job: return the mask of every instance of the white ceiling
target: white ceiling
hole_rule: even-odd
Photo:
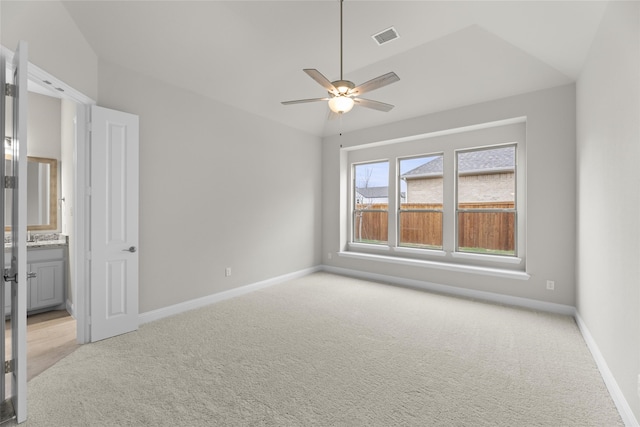
[[[356,106],[340,120],[327,120],[328,107],[323,103],[282,106],[281,101],[326,96],[325,90],[303,72],[303,68],[316,68],[330,80],[339,79],[339,0],[315,1],[68,1],[63,4],[100,58],[171,83],[241,109],[317,135],[328,135],[350,131],[507,96],[570,83],[578,77],[607,2],[587,1],[372,1],[348,0],[344,1],[344,78],[359,84],[390,71],[397,72],[401,81],[367,94],[367,98],[397,105],[389,114]],[[395,27],[401,38],[379,47],[370,36],[391,26]]]

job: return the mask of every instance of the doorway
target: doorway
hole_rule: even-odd
[[[76,340],[79,345],[89,342],[88,319],[87,315],[89,303],[90,273],[87,267],[89,261],[85,255],[89,247],[89,239],[87,231],[89,226],[89,203],[86,186],[89,181],[87,175],[90,153],[86,146],[89,140],[88,125],[89,110],[96,102],[29,62],[28,64],[28,84],[29,92],[48,99],[55,98],[60,106],[59,121],[60,143],[58,187],[60,191],[55,202],[59,213],[57,232],[64,235],[68,240],[68,248],[66,257],[65,278],[66,286],[64,302],[60,308],[68,311],[76,321]]]
[[[66,169],[74,175],[62,180],[69,185],[65,190],[60,202],[65,204],[66,223],[61,224],[69,238],[68,259],[68,287],[72,302],[67,308],[73,313],[76,320],[77,342],[82,344],[135,330],[138,326],[138,252],[138,155],[139,135],[138,116],[96,106],[96,102],[33,64],[28,63],[28,83],[39,86],[47,93],[54,94],[73,110],[67,123],[74,122],[69,127],[69,157],[62,162],[73,167]],[[126,265],[131,274],[114,276],[94,267],[108,265],[112,267],[116,265]],[[118,230],[127,230],[126,234],[106,236],[112,240],[106,241],[104,230],[107,224],[118,225]],[[104,329],[102,334],[91,334],[99,328]],[[107,206],[99,205],[98,201],[110,201]],[[6,57],[11,58],[13,54],[7,53]],[[117,256],[127,256],[123,260]],[[107,302],[105,311],[103,302]]]
[[[77,334],[72,273],[75,258],[74,245],[69,243],[71,237],[68,231],[72,226],[67,200],[73,202],[74,152],[76,103],[66,99],[55,93],[51,94],[39,84],[29,80],[27,125],[29,140],[28,148],[27,225],[27,256],[28,276],[27,361],[28,368],[27,379],[30,379],[52,365],[77,347]],[[4,347],[9,359],[12,345],[9,333]],[[12,203],[5,203],[10,212]],[[10,298],[5,297],[5,302],[10,303]]]

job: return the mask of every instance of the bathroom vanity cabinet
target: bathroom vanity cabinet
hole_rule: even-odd
[[[57,309],[64,306],[65,302],[65,281],[66,247],[43,248],[28,248],[27,253],[27,273],[35,273],[35,277],[27,278],[27,312],[42,311],[46,311],[46,309]],[[5,310],[10,310],[10,285],[5,282]],[[5,268],[9,268],[10,264],[11,254],[5,251]]]

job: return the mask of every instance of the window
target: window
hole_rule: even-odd
[[[382,244],[387,244],[388,238],[389,172],[389,161],[353,165],[353,193],[354,197],[353,206],[353,242],[359,243]]]
[[[516,146],[511,145],[501,147],[456,151],[456,176],[457,204],[456,208],[457,226],[457,251],[473,253],[505,255],[511,256],[515,255],[516,243],[515,239],[516,213]]]
[[[398,239],[398,245],[402,247],[434,249],[442,249],[443,213],[443,154],[426,156],[399,159],[400,189],[398,196],[399,205],[398,222],[399,226]]]
[[[348,231],[344,234],[347,256],[375,256],[413,265],[417,261],[435,261],[440,268],[444,263],[454,265],[525,270],[525,168],[517,165],[525,165],[525,122],[521,121],[506,124],[419,137],[398,142],[380,142],[347,150],[346,163],[349,173],[349,213],[343,217]]]

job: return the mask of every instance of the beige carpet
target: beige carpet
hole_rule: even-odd
[[[623,425],[594,362],[572,318],[454,298],[320,273],[143,326],[135,333],[84,346],[29,382],[29,426],[394,426],[612,426]]]

